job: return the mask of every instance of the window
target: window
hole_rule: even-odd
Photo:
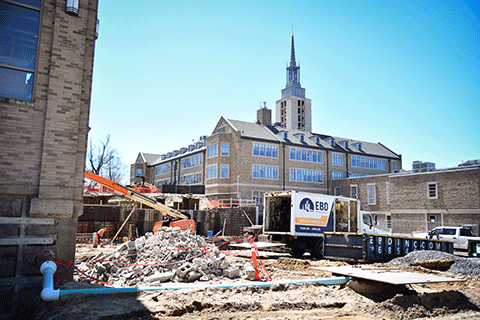
[[[169,173],[171,170],[171,164],[169,163],[167,164],[166,164],[159,166],[156,167],[156,175],[164,174],[165,173]]]
[[[253,146],[253,155],[255,156],[259,156],[277,158],[278,156],[278,146],[269,145],[254,143]]]
[[[314,182],[319,182],[320,184],[323,180],[323,174],[321,171],[317,171],[301,169],[297,169],[291,168],[290,171],[290,181]]]
[[[342,165],[342,154],[333,153],[332,155],[333,159],[333,165]]]
[[[218,178],[217,177],[217,165],[213,165],[215,166],[210,166],[206,168],[206,179]]]
[[[130,174],[130,178],[134,178],[135,174],[135,170],[131,170]]]
[[[428,188],[428,198],[437,198],[437,184],[435,183],[429,183],[427,184]]]
[[[332,179],[334,180],[343,179],[343,173],[341,172],[332,172]]]
[[[156,187],[161,187],[162,185],[166,185],[170,183],[170,179],[164,179],[162,180],[156,181],[155,184]]]
[[[368,187],[368,203],[374,205],[376,203],[375,190],[375,184],[369,184]]]
[[[260,165],[253,165],[253,175],[252,173],[253,178],[277,179],[278,179],[278,168],[276,167],[272,167]]]
[[[350,188],[350,197],[353,198],[358,199],[357,186],[355,185],[351,185]]]
[[[229,166],[227,165],[221,165],[221,177],[224,178],[228,178],[229,174]]]
[[[352,167],[365,168],[381,170],[386,170],[386,161],[382,159],[370,158],[361,157],[357,156],[352,156]]]
[[[387,183],[386,185],[387,191],[386,190],[387,194],[387,203],[390,204],[390,183]]]
[[[341,188],[339,187],[335,187],[334,190],[334,195],[336,196],[340,196],[341,194]]]
[[[261,191],[252,191],[252,199],[256,201],[254,202],[257,204],[263,204],[263,197],[265,192]]]
[[[308,150],[296,148],[290,148],[290,160],[304,161],[311,162],[315,162],[322,163],[322,152],[320,151]]]
[[[193,173],[195,174],[186,175],[181,177],[181,184],[186,185],[200,184],[202,181],[202,174],[200,173]]]
[[[33,99],[33,88],[35,73],[40,14],[40,0],[28,1],[28,7],[19,4],[0,2],[0,10],[1,14],[0,25],[0,96],[18,99]]]
[[[219,127],[217,130],[217,133],[225,133],[226,131],[226,126],[221,126],[223,127]]]
[[[431,214],[430,218],[429,218],[431,223],[437,222],[436,221],[436,216],[432,215]]]
[[[201,154],[200,154],[187,158],[181,160],[181,168],[183,168],[183,169],[197,166],[202,165],[203,155]]]
[[[387,215],[386,218],[387,224],[387,228],[391,229],[392,227],[392,220],[390,215]]]
[[[228,156],[229,154],[229,143],[222,143],[222,151],[221,155]]]
[[[207,149],[207,158],[213,157],[218,155],[218,144],[213,144],[215,145],[208,146]]]
[[[142,176],[142,170],[141,169],[137,169],[136,172],[136,176],[138,177]]]

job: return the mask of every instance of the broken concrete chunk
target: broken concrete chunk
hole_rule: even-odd
[[[240,277],[240,269],[236,268],[232,268],[224,270],[224,276],[229,277],[227,278],[234,279]]]

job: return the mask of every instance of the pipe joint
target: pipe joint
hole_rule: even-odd
[[[44,288],[41,293],[41,297],[44,301],[49,302],[58,300],[60,295],[60,290],[58,289],[56,290],[50,287],[46,287],[48,288]]]

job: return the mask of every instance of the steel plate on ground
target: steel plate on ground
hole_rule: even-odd
[[[433,275],[408,272],[404,272],[394,268],[377,268],[369,267],[347,266],[343,266],[339,267],[311,267],[314,269],[330,272],[334,274],[338,274],[355,278],[360,279],[375,281],[397,285],[406,284],[434,283],[443,282],[460,282],[466,280],[463,278],[451,278]]]

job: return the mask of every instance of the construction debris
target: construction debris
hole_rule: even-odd
[[[97,283],[95,279],[103,281],[115,287],[126,286],[157,286],[164,282],[182,282],[209,281],[222,277],[233,279],[243,276],[251,263],[239,263],[231,264],[225,260],[225,254],[221,253],[215,245],[208,244],[203,237],[190,234],[181,230],[177,227],[162,227],[156,234],[148,233],[143,237],[138,238],[134,241],[127,241],[110,253],[104,253],[88,261],[80,263],[79,270],[85,274],[76,274],[76,280],[91,283]]]

